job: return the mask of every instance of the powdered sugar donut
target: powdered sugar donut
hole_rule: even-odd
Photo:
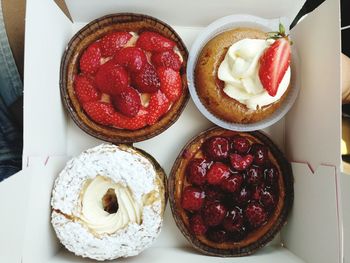
[[[165,176],[164,172],[153,158],[138,149],[123,145],[118,146],[103,144],[86,151],[76,158],[69,161],[66,166],[56,179],[52,193],[52,224],[59,239],[66,248],[77,255],[98,260],[109,260],[121,257],[127,257],[136,255],[151,245],[160,232],[165,206]]]

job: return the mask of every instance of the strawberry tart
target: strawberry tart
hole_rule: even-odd
[[[172,212],[178,227],[194,248],[205,254],[219,256],[242,256],[251,254],[271,241],[285,223],[293,202],[293,177],[291,167],[283,155],[270,139],[260,132],[237,132],[215,127],[200,134],[187,144],[179,155],[172,169],[169,179],[169,196]]]
[[[233,123],[245,124],[258,122],[267,118],[275,112],[282,104],[286,98],[291,88],[291,48],[290,41],[285,33],[284,27],[280,23],[279,32],[264,32],[259,29],[240,27],[225,31],[217,35],[206,43],[199,55],[195,68],[194,77],[195,88],[201,102],[207,110],[222,120]]]
[[[118,146],[106,144],[102,144],[85,152],[69,161],[66,166],[56,179],[52,193],[51,205],[52,209],[52,215],[51,222],[59,240],[68,250],[79,256],[86,257],[97,260],[111,260],[117,258],[137,255],[152,244],[159,234],[161,229],[166,200],[165,189],[165,174],[156,161],[147,154],[135,148],[123,145]]]
[[[168,128],[180,115],[188,98],[186,75],[187,50],[180,38],[171,27],[156,19],[145,15],[129,14],[118,14],[106,16],[91,22],[76,34],[70,42],[62,60],[61,73],[61,91],[65,104],[73,119],[81,128],[90,134],[101,139],[113,142],[133,142],[147,139],[156,135]]]

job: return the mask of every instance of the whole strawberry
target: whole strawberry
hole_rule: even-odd
[[[220,224],[223,220],[224,219],[227,212],[227,210],[225,206],[218,201],[207,201],[205,205],[202,210],[202,216],[205,222],[208,226],[216,226]]]
[[[99,99],[101,98],[101,94],[95,87],[94,81],[91,78],[84,75],[76,75],[74,79],[74,90],[77,97],[80,103],[83,104],[87,102],[100,100]]]
[[[117,110],[123,114],[128,117],[132,117],[136,116],[139,111],[141,106],[141,102],[140,95],[136,90],[131,87],[127,87],[119,94],[114,96],[112,102],[113,100],[113,104]]]
[[[150,64],[146,63],[139,71],[132,75],[132,80],[135,87],[136,88],[142,93],[155,93],[160,87],[160,81],[157,73],[154,67]]]
[[[141,48],[147,51],[155,52],[159,52],[173,49],[176,44],[174,42],[167,38],[155,32],[145,31],[139,35],[139,37],[136,43],[136,46]]]
[[[248,154],[244,156],[239,155],[239,154],[234,153],[230,155],[230,159],[231,165],[235,170],[240,171],[246,170],[246,169],[250,167],[253,162],[253,158],[254,159],[252,155]]]
[[[179,71],[181,67],[182,63],[182,62],[178,54],[177,54],[172,50],[168,50],[161,52],[152,54],[151,60],[153,64],[156,68],[162,67],[171,68],[176,71]]]
[[[129,81],[130,83],[128,72],[121,66],[116,64],[114,61],[110,60],[104,64],[100,66],[100,67],[96,74],[95,81],[98,88],[101,92],[106,93],[110,95],[117,95],[121,93],[125,88],[129,86]]]
[[[202,218],[201,214],[194,214],[190,219],[190,228],[192,232],[196,235],[201,235],[205,234],[208,228],[207,227],[204,222],[203,218]]]
[[[203,191],[199,188],[190,186],[188,186],[183,190],[182,199],[182,207],[187,210],[190,211],[196,211],[200,210],[204,202],[205,195]]]
[[[114,54],[124,46],[125,46],[132,36],[129,32],[124,32],[121,31],[117,32],[113,32],[106,35],[99,41],[101,49],[102,56],[105,57],[113,56]]]
[[[247,207],[245,210],[245,215],[250,225],[254,228],[256,228],[263,225],[267,222],[267,214],[263,206],[258,203],[254,202],[251,202]]]
[[[214,162],[216,163],[213,163],[207,173],[207,180],[208,184],[213,185],[220,185],[224,179],[225,178],[229,177],[230,173],[229,167],[223,163],[219,162]]]
[[[93,43],[84,51],[79,61],[80,67],[81,72],[93,75],[94,74],[96,73],[100,65],[101,56],[101,52],[99,43]]]
[[[284,28],[280,23],[280,32],[275,32],[271,38],[276,39],[274,43],[264,51],[260,58],[259,78],[263,86],[270,96],[274,96],[277,94],[278,88],[287,70],[290,65],[291,55],[291,47],[290,42],[288,38],[285,34]]]
[[[186,169],[187,178],[190,183],[199,186],[203,185],[206,181],[206,175],[208,168],[210,164],[206,160],[201,158],[197,158],[190,161]]]
[[[124,66],[128,69],[133,72],[137,72],[141,70],[142,69],[144,65],[148,63],[147,60],[146,56],[142,49],[135,47],[127,47],[122,49],[115,55],[114,60],[117,64]]]
[[[216,136],[208,139],[203,145],[203,149],[206,156],[211,159],[219,161],[227,158],[229,153],[230,147],[228,139],[225,138],[220,136]]]
[[[160,67],[157,71],[160,81],[160,88],[161,90],[166,96],[169,100],[174,102],[177,101],[180,97],[182,93],[182,80],[180,74],[176,71],[171,68]]]
[[[113,107],[110,103],[101,102],[97,101],[91,101],[93,102],[88,102],[84,104],[83,103],[83,108],[89,117],[94,121],[100,124],[105,125],[112,125],[112,121],[115,111]]]
[[[168,110],[171,104],[170,103],[166,96],[159,90],[158,92],[152,94],[150,98],[149,104],[147,108],[149,113],[147,118],[147,122],[150,126],[156,123]]]

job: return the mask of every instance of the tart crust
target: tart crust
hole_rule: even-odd
[[[167,197],[166,194],[166,177],[164,171],[154,159],[150,155],[139,149],[124,145],[115,146],[114,145],[103,144],[84,152],[79,156],[69,161],[64,169],[56,179],[52,193],[51,205],[52,209],[51,221],[57,236],[62,244],[69,250],[77,255],[98,260],[110,260],[121,257],[127,257],[137,255],[152,244],[159,234],[161,229]],[[110,157],[119,157],[132,158],[126,163],[129,167],[133,166],[140,173],[130,175],[131,168],[124,174],[114,175],[110,177],[105,174],[102,175],[113,181],[124,184],[130,189],[135,189],[136,192],[132,192],[134,198],[143,200],[142,217],[141,224],[134,223],[130,223],[125,227],[111,234],[98,234],[92,230],[80,219],[81,207],[81,195],[86,182],[94,177],[94,173],[97,169],[102,173],[110,164]],[[116,181],[118,177],[122,181]],[[131,175],[133,178],[126,178]],[[117,162],[122,160],[116,159]],[[104,158],[108,158],[106,162]],[[89,165],[93,165],[92,169]],[[131,186],[129,182],[133,182]]]
[[[238,132],[226,130],[218,127],[213,127],[201,133],[190,141],[182,150],[178,156],[173,166],[168,180],[169,198],[173,216],[178,227],[183,234],[194,248],[205,254],[209,255],[226,257],[235,256],[243,256],[251,254],[271,241],[280,230],[285,223],[294,199],[293,178],[291,167],[289,163],[280,151],[267,136],[260,132]],[[238,242],[226,242],[218,244],[209,240],[204,236],[195,237],[189,229],[189,220],[185,210],[181,207],[181,198],[184,187],[188,185],[185,172],[187,165],[192,158],[199,158],[204,156],[201,150],[202,144],[209,138],[215,136],[233,136],[237,134],[243,136],[252,142],[260,143],[266,145],[269,149],[269,158],[274,165],[278,168],[279,174],[278,186],[279,190],[279,195],[277,205],[274,212],[270,217],[265,225],[251,232],[242,240]]]
[[[238,28],[232,30],[226,31],[216,36],[207,43],[202,50],[198,58],[195,70],[195,87],[202,104],[213,114],[223,120],[236,123],[253,123],[264,119],[271,115],[276,109],[278,109],[285,99],[290,89],[290,84],[282,97],[274,103],[264,106],[260,109],[254,110],[248,108],[243,104],[236,100],[231,98],[225,94],[223,90],[224,86],[224,82],[218,79],[217,75],[219,66],[224,59],[228,49],[233,44],[245,38],[260,39],[266,39],[266,33],[260,30],[251,28]]]
[[[189,96],[186,72],[188,53],[187,49],[180,37],[169,25],[157,19],[147,15],[128,13],[121,13],[104,16],[91,22],[80,30],[70,41],[61,61],[60,78],[60,89],[64,105],[75,123],[83,130],[87,133],[99,139],[114,143],[126,143],[142,141],[153,137],[161,133],[172,125],[178,119],[184,108],[188,100]],[[165,115],[153,125],[136,130],[119,129],[98,124],[90,119],[83,109],[75,95],[73,83],[74,77],[78,72],[79,63],[80,57],[85,49],[92,43],[109,33],[115,31],[131,31],[140,33],[143,31],[153,31],[161,34],[171,40],[175,42],[182,57],[183,61],[180,71],[182,82],[183,91],[181,97],[176,101]]]

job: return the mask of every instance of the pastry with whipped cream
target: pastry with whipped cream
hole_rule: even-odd
[[[118,145],[102,144],[85,152],[69,161],[66,166],[56,179],[52,193],[52,224],[59,240],[67,249],[80,256],[98,260],[109,260],[137,255],[152,244],[159,234],[161,229],[166,200],[165,193],[165,174],[155,160],[145,153],[132,147],[124,145]]]
[[[250,28],[236,28],[219,34],[209,41],[203,48],[198,58],[195,70],[195,84],[196,90],[201,101],[210,112],[221,119],[229,122],[238,123],[254,123],[262,120],[268,117],[279,108],[285,99],[291,87],[290,46],[289,42],[283,31],[279,40],[278,31],[271,39],[269,34],[258,29]]]

